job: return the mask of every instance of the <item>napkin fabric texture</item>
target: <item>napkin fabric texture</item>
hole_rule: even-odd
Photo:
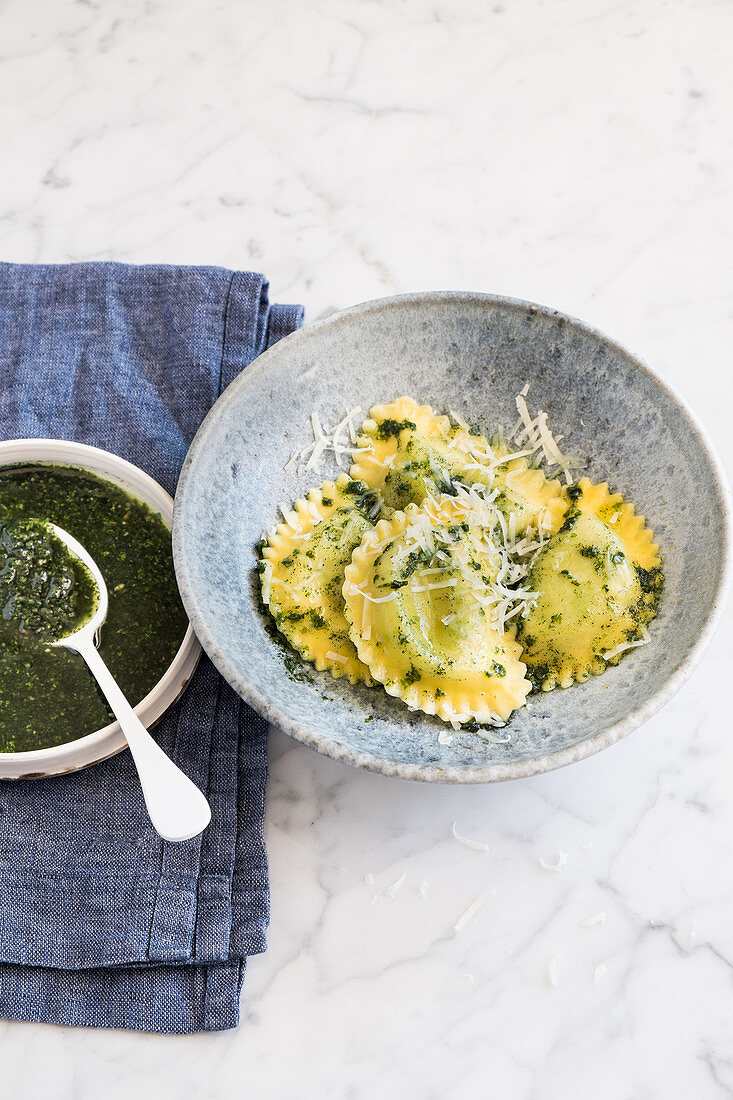
[[[166,844],[150,826],[129,752],[77,773],[45,779],[0,782],[0,1016],[12,1019],[178,1033],[235,1027],[246,957],[264,950],[270,903],[263,829],[266,770],[266,724],[237,697],[204,656],[188,689],[153,732],[162,747],[207,794],[214,816],[203,836],[181,844]],[[0,437],[59,437],[106,448],[142,467],[172,493],[192,435],[219,394],[255,356],[303,323],[301,306],[270,306],[264,276],[215,268],[86,263],[48,266],[0,264]]]

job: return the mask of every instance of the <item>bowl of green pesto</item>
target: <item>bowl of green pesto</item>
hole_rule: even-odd
[[[53,643],[91,613],[96,598],[88,576],[46,525],[54,524],[77,538],[94,558],[106,581],[110,607],[98,641],[101,654],[146,727],[154,724],[185,689],[201,653],[178,594],[171,549],[172,498],[141,469],[108,452],[69,441],[23,439],[0,442],[0,778],[40,777],[75,770],[106,758],[123,749],[127,742],[81,656]]]

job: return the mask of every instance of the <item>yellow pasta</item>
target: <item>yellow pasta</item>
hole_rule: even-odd
[[[570,503],[562,526],[535,558],[527,583],[537,594],[536,602],[521,622],[518,633],[529,676],[535,686],[547,691],[557,686],[566,687],[601,673],[644,637],[646,624],[656,615],[662,580],[658,548],[642,517],[635,514],[633,505],[625,503],[620,494],[611,494],[606,484],[595,485],[586,478],[565,491]]]
[[[335,678],[346,677],[352,682],[372,683],[369,672],[359,659],[348,633],[349,625],[345,619],[342,592],[345,567],[364,533],[369,530],[380,509],[378,495],[342,474],[336,482],[325,482],[320,489],[310,490],[307,499],[297,499],[293,509],[268,537],[267,544],[263,547],[261,573],[263,598],[280,631],[300,654],[321,671],[328,669]]]
[[[351,470],[297,501],[267,538],[260,565],[263,599],[283,636],[315,668],[355,682],[378,683],[411,709],[437,716],[453,725],[503,725],[533,690],[566,687],[600,673],[648,637],[645,626],[657,613],[664,578],[653,533],[622,497],[586,479],[564,488],[533,462],[539,452],[569,479],[574,461],[561,453],[542,413],[532,418],[524,400],[526,390],[516,398],[528,444],[523,452],[473,433],[459,416],[451,419],[406,396],[372,407],[357,436]],[[337,432],[353,420],[353,411],[330,438],[314,422],[315,448],[345,452]]]
[[[562,495],[560,483],[557,479],[548,480],[541,469],[529,466],[527,458],[521,457],[496,466],[492,488],[499,490],[496,503],[508,520],[513,514],[516,533],[524,533],[531,527],[545,535],[553,533],[561,526],[568,505]],[[498,455],[510,453],[505,447],[497,448]]]
[[[453,478],[463,479],[472,473],[471,480],[491,481],[491,467],[468,453],[466,444],[472,444],[476,453],[493,456],[487,441],[451,424],[449,417],[436,415],[430,406],[418,404],[409,397],[402,397],[388,404],[373,406],[357,440],[359,451],[350,476],[382,491],[386,503],[396,509],[403,509],[410,503],[420,503],[428,496],[451,490]]]
[[[500,553],[487,539],[487,529],[466,524],[465,504],[448,496],[429,501],[422,507],[411,504],[366,534],[345,571],[344,598],[350,634],[362,662],[391,695],[400,697],[408,706],[456,723],[472,721],[500,724],[524,701],[530,688],[512,631],[499,631],[486,601],[480,602],[501,564]]]
[[[485,437],[469,433],[464,427],[452,425],[448,417],[437,415],[429,405],[418,405],[412,398],[402,397],[389,404],[373,406],[356,444],[360,452],[351,470],[351,476],[381,490],[388,505],[396,509],[404,509],[408,503],[420,504],[427,496],[453,492],[456,480],[465,485],[478,484],[497,491],[497,505],[519,536],[531,527],[550,534],[560,526],[566,506],[558,480],[548,480],[539,468],[530,468],[526,456],[504,461],[510,450],[504,446],[493,448]]]

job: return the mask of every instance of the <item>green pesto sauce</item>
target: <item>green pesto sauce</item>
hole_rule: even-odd
[[[0,637],[7,638],[10,645],[15,637],[34,637],[47,641],[54,641],[73,633],[92,617],[98,602],[97,587],[87,568],[49,528],[43,521],[29,518],[0,521]]]
[[[379,423],[376,431],[376,435],[378,439],[385,441],[391,438],[399,438],[400,434],[405,430],[416,431],[416,424],[408,419],[404,419],[401,421],[391,418],[387,418]]]
[[[93,579],[56,539],[42,536],[35,520],[53,522],[79,540],[95,560],[108,586],[109,612],[101,633],[100,653],[132,705],[139,703],[162,677],[180,645],[188,625],[178,594],[173,568],[170,533],[160,517],[119,487],[75,468],[37,464],[0,467],[0,752],[25,751],[66,743],[107,725],[114,717],[80,655],[53,645],[49,641],[72,632],[66,627],[86,620],[97,597]]]

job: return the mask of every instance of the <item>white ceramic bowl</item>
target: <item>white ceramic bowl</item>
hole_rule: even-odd
[[[0,443],[0,467],[17,463],[45,463],[77,467],[90,472],[121,487],[159,514],[167,526],[172,526],[173,500],[158,483],[136,466],[104,450],[74,442],[45,439],[18,439]],[[0,779],[38,778],[77,770],[110,757],[126,747],[126,742],[118,723],[114,722],[94,732],[65,744],[33,751],[13,753],[0,753]],[[146,727],[153,725],[179,697],[188,683],[199,660],[201,648],[190,625],[171,664],[161,679],[144,699],[135,707],[135,712]]]

